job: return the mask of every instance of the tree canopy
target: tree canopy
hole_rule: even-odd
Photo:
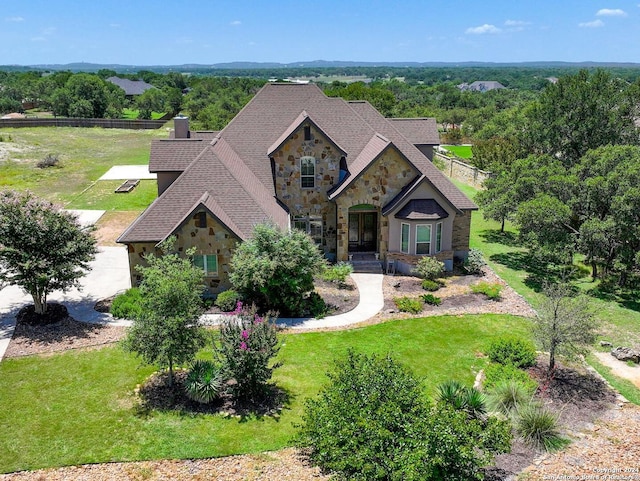
[[[0,284],[18,285],[32,296],[36,314],[44,314],[47,310],[47,295],[57,289],[65,291],[79,284],[79,279],[85,275],[97,251],[96,242],[91,233],[91,229],[82,228],[73,214],[64,211],[59,207],[28,192],[2,191],[0,195]]]

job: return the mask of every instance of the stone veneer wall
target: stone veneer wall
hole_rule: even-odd
[[[323,243],[322,247],[325,253],[336,255],[336,205],[328,200],[327,192],[339,181],[340,169],[340,159],[342,155],[326,137],[323,133],[309,123],[303,123],[289,138],[273,156],[275,164],[275,185],[277,198],[289,208],[292,220],[297,216],[321,216],[323,220]],[[313,156],[316,160],[316,175],[314,188],[302,188],[300,176],[300,160],[301,156]],[[311,140],[304,141],[304,125],[311,125]]]
[[[412,166],[393,147],[386,150],[382,156],[374,163],[348,188],[336,199],[337,207],[337,260],[347,261],[348,255],[348,220],[349,208],[357,205],[368,204],[375,206],[380,214],[380,209],[395,197],[403,187],[418,175],[418,171]],[[378,251],[383,255],[387,252],[389,239],[389,222],[386,216],[379,215],[378,221],[379,237]]]
[[[216,294],[230,287],[229,276],[231,258],[239,239],[228,232],[219,221],[207,213],[207,228],[196,227],[196,212],[189,217],[189,219],[175,233],[177,250],[182,253],[192,247],[196,248],[195,254],[207,255],[216,254],[218,258],[218,276],[205,278],[206,286],[211,294]],[[138,285],[141,279],[140,274],[135,271],[135,265],[147,265],[143,256],[149,253],[160,255],[160,251],[155,247],[155,243],[137,243],[128,245],[129,261],[132,286]]]
[[[406,274],[410,274],[412,270],[417,264],[418,262],[425,255],[414,255],[397,252],[388,252],[386,256],[386,261],[393,260],[396,264],[396,271],[401,272]],[[443,251],[431,256],[439,260],[445,264],[445,269],[449,271],[453,270],[454,251]]]
[[[456,158],[446,156],[436,152],[434,159],[434,165],[438,166],[445,174],[451,178],[458,180],[478,188],[482,188],[485,180],[493,175],[492,173],[481,170],[471,165],[467,164]]]
[[[471,221],[471,211],[464,211],[464,215],[457,214],[454,220],[452,238],[452,249],[456,258],[466,259],[469,249],[470,225]]]

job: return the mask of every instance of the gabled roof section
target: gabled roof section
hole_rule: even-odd
[[[439,220],[447,218],[449,215],[446,210],[441,207],[435,199],[412,199],[393,217],[405,220]]]
[[[406,157],[415,167],[425,175],[434,188],[442,194],[457,210],[477,210],[477,206],[460,191],[447,177],[395,128],[395,126],[381,115],[373,106],[367,102],[353,102],[349,104],[355,112],[373,128],[378,132],[390,140]]]
[[[410,142],[415,145],[440,145],[440,140],[435,118],[391,118],[388,119],[401,134]]]
[[[322,132],[325,137],[331,141],[336,149],[346,156],[346,151],[335,142],[309,115],[304,109],[293,122],[282,134],[269,148],[267,152],[267,156],[271,157],[273,153],[280,149],[280,148],[295,131],[306,121],[313,125],[318,130]]]
[[[244,165],[226,142],[221,139],[214,139],[211,145],[207,145],[199,156],[187,168],[118,239],[120,243],[143,242],[158,242],[172,234],[184,221],[186,217],[196,207],[202,203],[241,240],[247,240],[256,224],[269,221],[283,228],[288,228],[289,223],[288,214],[266,188],[259,183],[252,172]]]
[[[358,178],[360,177],[367,167],[380,157],[391,144],[391,142],[380,134],[376,133],[352,163],[349,168],[349,175],[334,189],[329,194],[329,199],[332,200],[339,196],[343,192]]]
[[[207,142],[203,139],[191,139],[153,139],[151,143],[151,147],[149,163],[149,171],[152,172],[184,171],[187,167],[207,146]]]

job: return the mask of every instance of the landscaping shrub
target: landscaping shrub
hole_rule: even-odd
[[[337,283],[340,287],[344,287],[346,284],[346,280],[353,271],[353,267],[351,264],[341,261],[334,265],[325,268],[322,274],[322,279],[328,282],[333,282]]]
[[[307,449],[312,462],[347,479],[414,480],[467,480],[480,478],[479,468],[489,463],[495,453],[508,452],[510,443],[510,429],[508,423],[493,418],[483,422],[469,418],[466,413],[456,411],[445,405],[431,406],[426,399],[419,383],[409,370],[389,356],[365,355],[349,351],[346,359],[337,361],[334,371],[328,373],[329,383],[316,398],[307,400],[296,440],[297,446]]]
[[[141,305],[142,299],[139,289],[134,286],[123,293],[116,296],[113,300],[111,305],[110,312],[115,318],[127,319],[132,320],[138,318],[142,311]]]
[[[533,393],[537,389],[538,385],[536,381],[531,378],[527,372],[517,368],[512,365],[504,365],[496,363],[490,363],[485,369],[485,383],[484,385],[487,390],[491,390],[499,384],[505,381],[513,380],[522,383],[528,391]]]
[[[215,301],[215,305],[225,312],[229,312],[234,310],[237,306],[237,302],[240,300],[240,296],[236,290],[230,289],[218,294]]]
[[[477,293],[484,294],[488,299],[497,301],[501,298],[500,294],[503,287],[501,284],[495,283],[481,282],[470,286],[472,292]]]
[[[279,368],[279,363],[272,363],[272,359],[276,356],[279,350],[279,342],[275,323],[268,313],[264,318],[256,313],[255,308],[247,309],[240,302],[237,309],[225,318],[220,326],[220,334],[217,349],[223,361],[223,368],[227,377],[237,381],[232,386],[233,395],[238,399],[254,402],[261,402],[265,397],[274,369]]]
[[[59,161],[59,156],[57,155],[51,154],[47,154],[44,158],[37,162],[36,166],[39,168],[45,168],[52,167],[57,165]]]
[[[407,312],[415,314],[420,313],[423,309],[423,302],[417,299],[410,298],[406,296],[401,297],[393,298],[397,308],[402,312]]]
[[[298,229],[285,232],[270,224],[260,224],[255,227],[251,237],[239,245],[232,258],[232,271],[230,277],[231,283],[247,302],[256,304],[263,312],[271,310],[284,315],[298,316],[302,314],[306,295],[314,289],[313,278],[322,272],[325,262],[316,244],[309,235]]]
[[[518,368],[527,368],[535,365],[537,357],[535,347],[532,342],[524,339],[511,336],[501,336],[490,343],[486,353],[491,361],[505,365],[510,364]]]
[[[518,415],[516,419],[515,426],[517,434],[529,445],[538,449],[543,449],[547,451],[553,451],[561,448],[568,442],[560,436],[558,428],[558,416],[542,406],[536,403],[530,403],[518,410]]]
[[[441,304],[442,300],[440,297],[435,296],[432,294],[426,294],[422,295],[423,302],[429,305],[437,306]]]
[[[185,382],[185,391],[188,397],[193,400],[200,403],[211,403],[218,395],[223,385],[224,379],[220,368],[211,361],[197,360],[193,364],[187,375]]]
[[[486,263],[480,250],[471,248],[465,261],[463,266],[466,272],[470,274],[477,275],[483,275],[483,268],[486,264]]]
[[[492,387],[487,396],[487,405],[494,411],[499,412],[506,416],[511,417],[515,415],[518,409],[530,402],[532,397],[532,392],[521,382],[514,379],[502,381]]]
[[[442,287],[441,283],[437,281],[429,279],[424,279],[421,284],[422,288],[425,290],[429,291],[434,292],[438,290]]]
[[[444,273],[445,269],[444,263],[438,260],[435,257],[425,256],[420,259],[415,267],[414,266],[413,272],[419,276],[425,279],[434,280],[440,277]]]
[[[329,311],[329,307],[321,296],[316,292],[312,292],[306,297],[303,309],[301,313],[304,316],[308,316],[316,318],[321,318],[325,316]]]

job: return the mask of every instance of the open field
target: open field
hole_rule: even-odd
[[[501,315],[465,315],[414,319],[390,322],[353,330],[284,335],[282,348],[277,358],[284,364],[275,374],[275,380],[291,397],[280,416],[248,417],[242,418],[186,413],[140,411],[133,391],[155,368],[141,366],[137,360],[116,347],[85,351],[68,351],[63,354],[4,360],[0,365],[0,424],[4,432],[0,444],[0,471],[5,472],[43,467],[123,460],[173,458],[198,458],[278,449],[289,444],[301,415],[306,398],[315,394],[326,380],[325,374],[336,356],[344,356],[349,347],[356,347],[359,352],[390,353],[413,369],[424,381],[427,392],[431,394],[438,383],[452,377],[470,385],[476,372],[485,365],[486,359],[478,356],[492,338],[505,333],[525,333],[528,321],[523,318]]]
[[[0,130],[0,137],[11,138],[11,141],[0,142],[0,188],[27,189],[54,202],[66,203],[74,200],[113,165],[148,164],[151,138],[167,137],[166,129],[150,130],[132,130],[89,128],[53,128],[39,127],[35,128],[5,129]],[[136,210],[147,206],[140,206],[140,200],[134,197],[141,195],[143,190],[138,187],[140,191],[131,197],[107,202],[104,208],[96,204],[95,208],[110,210],[115,205],[126,210]],[[48,154],[58,155],[60,159],[58,166],[42,169],[36,167],[36,163]],[[133,206],[125,206],[127,199],[133,199]],[[148,195],[143,203],[149,200]]]

